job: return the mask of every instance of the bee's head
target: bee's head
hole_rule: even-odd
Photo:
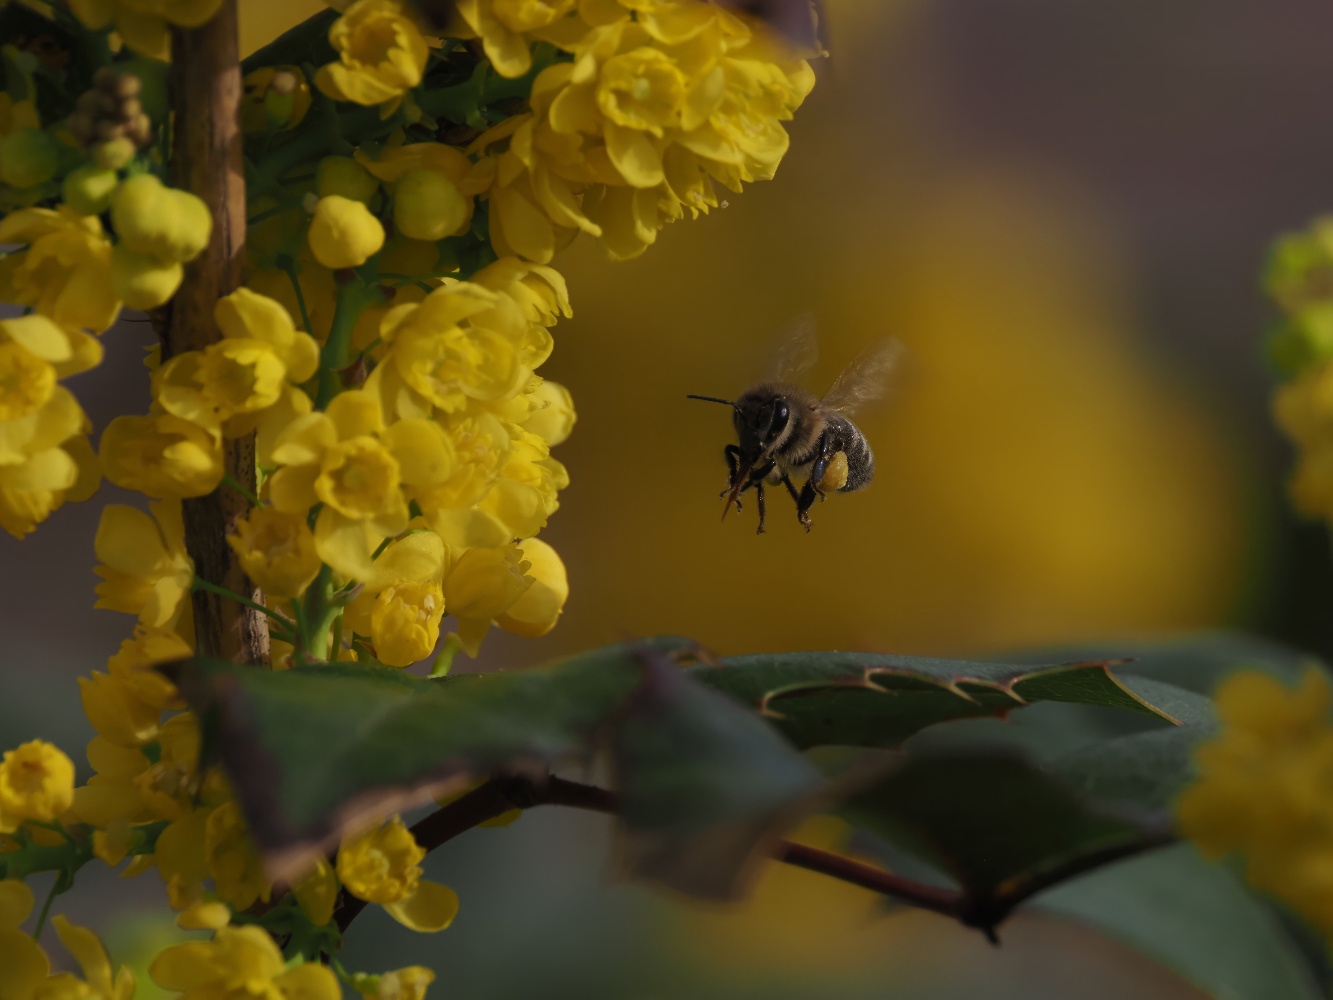
[[[790,427],[791,404],[785,395],[760,388],[744,393],[736,402],[733,416],[743,460],[758,462],[766,461],[788,435]]]

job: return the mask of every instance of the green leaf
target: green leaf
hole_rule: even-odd
[[[428,682],[389,668],[347,664],[331,664],[274,672],[213,660],[185,661],[178,677],[183,692],[202,719],[209,748],[226,768],[255,840],[275,878],[299,873],[317,853],[334,846],[341,830],[451,792],[473,776],[502,771],[535,771],[584,747],[639,682],[642,670],[627,646],[611,647],[552,667],[515,673],[461,675]],[[658,649],[678,648],[685,640],[655,640]]]
[[[828,800],[832,791],[817,769],[759,717],[735,701],[695,683],[671,663],[650,659],[645,679],[627,703],[614,746],[617,785],[621,790],[621,815],[625,825],[624,858],[631,873],[660,881],[696,896],[724,899],[740,896],[780,834]]]
[[[1090,745],[1056,757],[1049,765],[1052,772],[1067,781],[1087,799],[1105,803],[1131,804],[1144,809],[1166,810],[1179,792],[1195,775],[1193,752],[1195,745],[1213,735],[1215,725],[1200,724],[1123,736]]]
[[[1032,702],[1048,701],[1116,708],[1152,715],[1170,723],[1177,721],[1140,697],[1109,670],[1114,661],[1101,660],[1042,666],[984,663],[862,653],[794,653],[741,656],[690,668],[695,679],[758,708],[797,746],[844,745],[892,748],[924,728],[943,721],[1003,715]]]
[[[934,722],[984,715],[1001,716],[1036,699],[1103,705],[1164,717],[1112,677],[1104,662],[1033,668],[868,655],[827,654],[745,657],[682,670],[676,664],[701,652],[687,639],[666,637],[591,651],[550,667],[514,673],[458,675],[427,681],[397,670],[358,664],[328,664],[275,673],[212,660],[188,661],[178,669],[178,683],[205,725],[207,759],[222,761],[272,875],[290,878],[335,844],[345,830],[449,793],[473,778],[501,774],[541,777],[551,765],[607,742],[612,751],[626,823],[624,858],[632,871],[696,894],[724,898],[741,890],[769,843],[790,823],[840,794],[843,782],[864,781],[864,770],[851,772],[830,786],[782,735],[803,747],[815,742],[878,747],[892,744]]]
[[[1190,845],[1180,845],[1123,862],[1111,870],[1095,872],[1049,891],[1037,903],[1043,910],[1089,923],[1126,942],[1179,973],[1215,1000],[1319,1000],[1326,995],[1317,983],[1309,961],[1273,911],[1248,892],[1230,869],[1205,861]]]
[[[1030,758],[1009,748],[988,750],[973,747],[906,758],[898,769],[866,791],[850,799],[841,810],[846,817],[949,874],[965,892],[978,926],[991,927],[1017,902],[1056,879],[1163,843],[1168,833],[1149,818],[1100,809],[1085,801],[1065,782],[1041,769]]]

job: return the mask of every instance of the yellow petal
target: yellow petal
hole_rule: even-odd
[[[46,978],[49,972],[49,961],[41,948],[27,933],[14,929],[0,929],[0,998],[24,1000],[32,996],[39,983]]]
[[[106,949],[96,934],[88,928],[72,924],[62,915],[55,915],[52,920],[52,925],[65,948],[78,963],[88,984],[105,997],[112,991],[112,968]]]
[[[415,893],[401,902],[385,905],[384,910],[405,927],[420,932],[434,932],[449,927],[459,910],[459,901],[456,893],[445,885],[421,880]]]
[[[23,882],[15,880],[2,880],[0,884],[0,929],[16,929],[26,920],[34,905],[34,898],[32,892]]]
[[[665,177],[661,152],[653,138],[645,132],[608,123],[605,130],[606,148],[613,164],[628,184],[637,188],[650,188],[662,183]]]
[[[178,914],[175,921],[178,927],[188,930],[216,930],[229,924],[231,917],[231,909],[224,903],[203,901],[186,908]]]
[[[309,962],[294,968],[275,979],[274,984],[286,1000],[341,1000],[341,989],[333,972],[327,966]]]

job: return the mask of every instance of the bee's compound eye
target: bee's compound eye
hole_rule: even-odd
[[[771,433],[777,434],[784,430],[788,422],[789,416],[789,408],[785,402],[779,400],[774,409],[771,426]]]

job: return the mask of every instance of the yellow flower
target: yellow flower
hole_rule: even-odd
[[[391,916],[410,929],[425,932],[441,930],[451,923],[458,910],[458,897],[446,886],[422,880],[419,864],[425,853],[399,818],[395,817],[384,825],[343,843],[337,857],[338,876],[346,890],[361,899],[381,905]]]
[[[0,244],[17,244],[27,248],[0,258],[0,300],[32,308],[63,326],[103,331],[115,321],[121,306],[111,287],[111,245],[97,216],[81,216],[70,209],[31,208],[13,212],[0,219]]]
[[[530,566],[519,547],[513,543],[492,548],[474,548],[462,553],[456,560],[445,581],[444,590],[446,606],[458,623],[458,635],[466,652],[475,657],[491,622],[509,611],[534,582],[526,573]]]
[[[404,5],[394,0],[356,0],[330,28],[329,41],[339,56],[339,61],[320,67],[314,83],[332,99],[367,105],[381,105],[381,117],[386,118],[396,110],[406,92],[420,84],[428,57],[427,46],[415,24],[404,12]]]
[[[477,505],[479,510],[489,514],[506,527],[510,537],[527,537],[537,534],[558,507],[558,492],[568,486],[569,480],[564,466],[549,455],[549,447],[543,439],[534,434],[519,431],[515,436],[500,477]]]
[[[321,564],[315,548],[314,536],[304,517],[280,511],[272,507],[256,507],[236,524],[234,532],[227,537],[228,543],[238,557],[248,577],[270,597],[291,598],[299,596],[318,574]]]
[[[135,976],[130,968],[122,966],[113,978],[111,961],[104,945],[95,933],[88,928],[72,924],[62,914],[52,917],[52,925],[65,948],[78,963],[83,974],[82,979],[70,973],[60,973],[48,979],[34,990],[33,1000],[131,1000],[135,991]]]
[[[177,628],[188,621],[190,592],[194,578],[194,566],[184,547],[184,532],[179,503],[155,502],[150,504],[151,516],[131,507],[111,504],[104,509],[93,546],[101,563],[95,570],[103,578],[97,589],[96,607],[136,614],[144,624],[164,628]]]
[[[531,325],[514,299],[469,282],[453,282],[430,293],[420,302],[393,307],[385,316],[380,329],[389,351],[367,381],[366,390],[378,393],[392,411],[404,416],[425,416],[437,408],[447,414],[463,410],[470,400],[494,402],[517,395],[531,373],[523,366],[520,352],[526,343]]]
[[[42,740],[33,740],[5,753],[0,768],[0,831],[12,832],[26,820],[52,822],[68,811],[73,801],[74,767],[68,756],[52,745]]]
[[[31,890],[20,881],[3,879],[0,883],[0,996],[27,1000],[47,977],[50,967],[46,954],[31,936],[20,929],[33,909],[34,901]]]
[[[1274,895],[1333,937],[1333,772],[1333,725],[1329,722],[1330,686],[1323,672],[1311,667],[1296,690],[1289,690],[1272,676],[1247,670],[1228,678],[1215,693],[1221,728],[1220,736],[1197,749],[1199,777],[1177,800],[1177,815],[1181,831],[1212,859],[1238,852],[1244,860],[1246,877],[1255,887]]]
[[[411,966],[374,976],[359,975],[353,977],[353,987],[367,1000],[424,1000],[428,986],[435,980],[435,973],[430,969],[419,966]]]
[[[359,595],[346,609],[344,626],[354,632],[371,637],[377,659],[388,666],[405,667],[430,655],[438,640],[441,620],[445,609],[442,584],[448,560],[446,545],[432,532],[416,531],[401,539],[390,543],[375,561]]]
[[[87,677],[80,677],[78,681],[85,714],[99,734],[113,744],[126,747],[142,746],[157,736],[160,710],[152,704],[140,698],[132,685],[121,677],[94,671]]]
[[[508,632],[530,637],[544,635],[553,629],[561,614],[570,592],[565,567],[558,554],[550,545],[536,538],[528,538],[518,543],[522,560],[529,564],[525,574],[534,581],[506,611],[496,617],[496,624]]]
[[[311,336],[296,330],[289,314],[279,302],[244,287],[218,301],[213,315],[224,337],[201,351],[188,351],[168,361],[156,374],[153,384],[155,399],[163,410],[198,427],[197,435],[207,433],[233,439],[257,431],[260,462],[267,462],[275,438],[294,418],[311,412],[311,399],[293,383],[307,382],[317,370],[319,348]]]
[[[204,848],[206,864],[218,895],[235,910],[245,910],[258,900],[269,901],[270,887],[238,806],[233,800],[220,805],[211,812],[206,823]]]
[[[168,412],[156,411],[144,416],[121,416],[111,420],[104,432],[98,446],[104,473],[113,483],[158,499],[176,499],[206,495],[218,486],[224,472],[220,427],[201,425]]]
[[[811,69],[762,32],[718,6],[698,0],[619,0],[618,4],[579,5],[586,31],[575,31],[563,22],[551,40],[574,58],[543,69],[532,86],[531,114],[512,117],[478,139],[471,149],[498,157],[490,207],[491,237],[497,251],[543,262],[580,230],[598,237],[613,257],[632,257],[643,251],[665,223],[708,211],[719,204],[714,184],[739,192],[743,183],[772,177],[789,143],[781,122],[791,117],[814,84]],[[500,10],[502,0],[479,0],[462,8],[474,27],[484,9]]]
[[[528,394],[532,407],[530,413],[523,422],[523,429],[540,437],[551,447],[563,443],[571,434],[576,418],[571,395],[563,385],[550,380],[544,380]]]
[[[108,669],[111,676],[118,678],[130,688],[136,697],[160,710],[173,710],[183,708],[184,704],[175,686],[159,671],[154,668],[158,665],[189,657],[193,652],[192,645],[177,633],[166,629],[149,627],[139,622],[130,638],[124,640],[119,650],[108,660]]]
[[[139,54],[161,60],[170,59],[170,39],[169,30],[172,25],[188,28],[198,27],[210,20],[221,4],[221,0],[158,0],[152,3],[141,0],[70,0],[70,8],[89,29],[100,30],[112,24],[126,45]]]
[[[575,8],[577,0],[458,0],[456,7],[466,29],[453,32],[458,37],[477,37],[481,39],[486,56],[499,74],[509,78],[520,77],[531,69],[531,46],[533,40],[563,40],[571,30],[577,34],[588,31],[587,26],[577,19],[568,16]]]
[[[321,859],[312,871],[294,885],[293,891],[300,906],[309,920],[317,926],[323,926],[331,922],[340,887],[333,868],[327,861]]]
[[[50,364],[56,378],[64,378],[90,369],[102,362],[103,350],[100,341],[76,328],[62,326],[39,312],[23,316],[0,319],[0,343],[16,345],[32,356]],[[14,391],[14,383],[5,376],[6,395]],[[8,416],[0,416],[0,420],[12,419]]]
[[[21,538],[67,499],[85,499],[95,491],[98,480],[95,458],[83,437],[88,420],[70,392],[61,386],[51,384],[42,362],[16,343],[0,344],[0,386],[6,390],[9,419],[0,419],[0,526]]]
[[[293,421],[279,436],[272,454],[279,467],[266,484],[275,509],[302,518],[317,504],[323,504],[314,527],[315,546],[320,559],[348,578],[361,579],[371,571],[371,553],[383,538],[395,536],[407,527],[408,509],[401,490],[402,468],[395,451],[393,435],[386,435],[382,413],[376,400],[364,391],[346,391],[335,397],[326,411],[308,414]]]
[[[165,885],[169,903],[173,909],[182,910],[204,901],[203,883],[209,875],[204,850],[207,821],[212,808],[195,808],[173,821],[158,835],[152,859]],[[161,985],[165,985],[150,968],[150,973]]]
[[[385,235],[383,227],[362,202],[335,195],[330,195],[319,199],[309,230],[308,239],[310,250],[320,264],[333,270],[357,267],[379,252],[384,243]]]
[[[220,1000],[224,998],[262,997],[266,1000],[341,1000],[341,991],[334,973],[327,967],[317,963],[306,963],[287,969],[281,952],[266,930],[256,925],[220,927],[210,941],[192,941],[165,949],[153,961],[148,972],[155,983],[166,989],[180,991],[181,1000]]]

